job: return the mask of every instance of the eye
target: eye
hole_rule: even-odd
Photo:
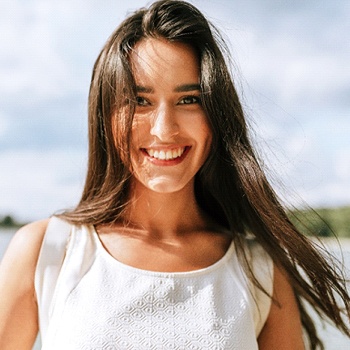
[[[148,106],[150,104],[148,100],[145,98],[141,96],[137,96],[136,99],[136,104],[139,106]]]
[[[200,104],[201,102],[201,100],[199,96],[186,96],[182,98],[179,102],[179,104]]]

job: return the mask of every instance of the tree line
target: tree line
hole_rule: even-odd
[[[343,206],[345,207],[331,208],[323,208],[313,209],[309,208],[302,210],[292,210],[288,213],[291,220],[300,231],[307,235],[316,235],[320,237],[345,237],[350,238],[350,206]]]
[[[331,237],[335,236],[340,237],[350,237],[350,206],[333,208],[303,209],[290,210],[288,213],[290,219],[300,231],[306,235],[316,235],[320,237]],[[0,227],[5,228],[17,228],[23,225],[23,223],[18,222],[13,216],[9,215],[0,216]]]
[[[18,222],[13,216],[9,215],[5,215],[5,216],[0,217],[0,227],[5,228],[15,228],[19,227],[23,225],[23,223]]]

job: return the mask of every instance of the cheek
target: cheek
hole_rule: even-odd
[[[202,154],[202,165],[204,164],[210,155],[212,151],[213,137],[212,131],[210,127],[207,122],[203,124],[202,125],[201,131],[202,147],[203,145]]]
[[[210,133],[207,137],[205,146],[204,157],[205,158],[204,161],[206,161],[212,151],[212,136]]]
[[[148,121],[142,118],[135,118],[132,125],[130,145],[130,149],[131,169],[134,172],[144,171],[145,165],[145,158],[143,157],[140,149],[146,145],[149,138],[149,129],[150,129]]]
[[[211,143],[212,139],[212,131],[208,121],[207,122],[207,118],[205,118],[205,119],[202,123],[202,128],[203,138],[207,139],[208,143]]]
[[[128,123],[129,117],[127,109],[122,109],[115,114],[112,118],[111,124],[114,144],[116,150],[123,164],[127,167],[130,161],[129,156],[129,148],[130,142],[127,137],[129,128]]]
[[[145,142],[146,141],[149,134],[149,123],[145,120],[139,119],[141,118],[136,118],[133,122],[132,126],[131,135],[131,149],[135,151],[135,150],[139,150]]]
[[[205,148],[206,149],[210,150],[212,143],[213,138],[213,134],[210,126],[208,121],[206,117],[203,117],[203,118],[200,123],[197,124],[201,125],[200,129],[200,137]]]

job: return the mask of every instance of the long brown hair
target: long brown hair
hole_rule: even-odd
[[[208,214],[232,232],[232,237],[239,247],[247,233],[252,233],[276,263],[288,273],[298,301],[303,325],[308,335],[312,349],[324,348],[317,334],[313,321],[305,309],[305,302],[310,304],[321,315],[331,320],[337,327],[350,336],[350,331],[343,318],[350,315],[350,300],[344,280],[334,266],[330,264],[305,236],[298,232],[291,222],[266,177],[250,141],[244,114],[228,68],[225,44],[218,32],[193,5],[183,1],[164,0],[153,3],[149,8],[139,10],[126,19],[110,37],[101,52],[94,66],[89,97],[89,156],[87,177],[81,200],[75,209],[61,215],[72,223],[97,225],[116,222],[122,219],[124,210],[128,204],[128,194],[130,181],[129,144],[136,93],[136,89],[129,62],[129,55],[136,43],[142,39],[151,37],[186,43],[195,49],[201,65],[201,81],[202,103],[213,132],[213,140],[211,154],[196,177],[195,186],[198,203]],[[340,297],[345,306],[344,310],[335,300]],[[244,259],[243,248],[238,251]],[[118,135],[116,140],[113,135]]]

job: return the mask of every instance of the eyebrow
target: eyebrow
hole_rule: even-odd
[[[184,85],[179,85],[175,87],[174,92],[183,92],[196,91],[200,91],[201,89],[199,84],[182,84]],[[154,89],[150,87],[146,86],[136,86],[136,90],[137,92],[146,93],[154,93]]]
[[[141,86],[136,86],[136,90],[137,92],[146,93],[153,93],[154,91],[151,87]]]
[[[200,91],[201,89],[199,84],[183,84],[185,85],[180,85],[176,87],[174,91],[177,92],[183,92],[196,91]]]

